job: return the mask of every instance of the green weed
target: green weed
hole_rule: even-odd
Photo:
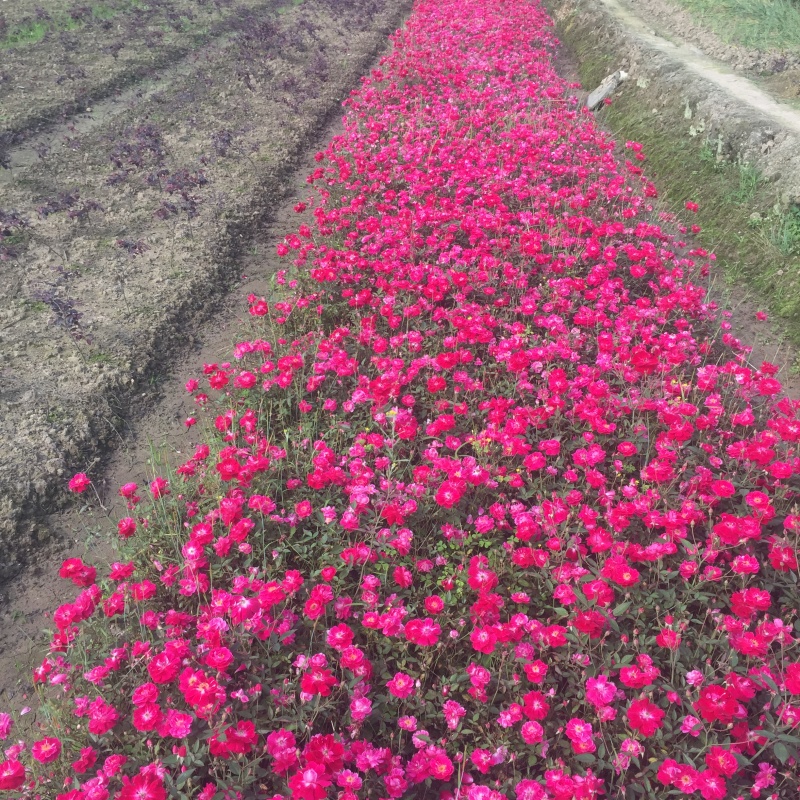
[[[769,232],[769,240],[780,252],[786,256],[800,255],[800,207],[792,206],[788,211],[776,210],[775,219]]]
[[[735,203],[740,204],[747,204],[751,202],[755,196],[761,180],[760,174],[751,164],[738,164],[739,176],[739,184],[733,193],[731,199]]]
[[[98,20],[108,20],[112,19],[119,14],[118,10],[112,7],[103,4],[99,4],[92,7],[92,17]]]

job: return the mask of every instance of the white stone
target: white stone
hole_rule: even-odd
[[[619,85],[627,79],[628,75],[625,71],[619,70],[618,71],[606,77],[596,89],[589,94],[586,103],[586,107],[590,110],[594,110],[617,89]]]

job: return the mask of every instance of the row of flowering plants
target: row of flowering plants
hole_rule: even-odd
[[[420,0],[390,54],[348,100],[344,131],[318,157],[313,198],[296,206],[309,219],[278,247],[287,264],[275,299],[249,298],[253,334],[236,346],[231,363],[205,365],[201,379],[188,382],[209,435],[188,461],[144,487],[123,486],[131,514],[119,522],[121,558],[105,576],[75,558],[60,570],[82,590],[54,613],[51,649],[35,672],[45,723],[30,742],[15,742],[10,715],[0,715],[6,746],[0,788],[21,797],[84,800],[410,798],[517,800],[694,796],[706,799],[797,797],[800,696],[797,475],[800,471],[798,403],[783,397],[773,364],[754,367],[701,286],[712,261],[658,226],[638,144],[619,155],[550,64],[556,38],[537,0]]]

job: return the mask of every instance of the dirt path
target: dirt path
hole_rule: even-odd
[[[800,112],[783,103],[778,102],[772,94],[760,88],[753,80],[734,72],[728,64],[703,52],[696,46],[682,41],[678,32],[680,27],[673,28],[676,41],[671,41],[656,33],[641,12],[639,5],[628,4],[622,0],[599,0],[636,38],[644,44],[676,59],[702,79],[714,84],[741,103],[749,106],[755,111],[773,120],[782,126],[800,134]],[[715,53],[718,48],[711,48]]]
[[[800,55],[777,50],[759,50],[723,41],[719,36],[693,17],[689,11],[673,0],[638,0],[633,4],[627,0],[623,0],[625,8],[665,38],[694,46],[710,58],[720,61],[737,70],[756,75],[769,74],[783,74],[796,80],[795,71],[800,68]]]

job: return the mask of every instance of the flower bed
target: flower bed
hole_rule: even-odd
[[[0,788],[65,800],[259,797],[326,798],[627,798],[696,793],[704,798],[797,795],[800,656],[796,643],[798,513],[794,503],[798,404],[781,397],[773,364],[754,369],[697,282],[712,268],[706,253],[683,246],[657,225],[649,204],[657,192],[636,163],[645,157],[635,142],[624,165],[549,64],[553,39],[549,19],[535,2],[420,2],[393,52],[348,101],[345,132],[319,155],[313,216],[280,246],[290,263],[279,300],[252,297],[253,336],[235,347],[233,363],[205,365],[203,380],[188,383],[214,434],[172,476],[153,479],[144,504],[135,485],[121,487],[132,514],[118,523],[124,556],[98,584],[94,568],[72,559],[61,572],[83,589],[76,601],[57,609],[51,651],[35,673],[50,721],[29,748],[12,744],[0,769]]]

